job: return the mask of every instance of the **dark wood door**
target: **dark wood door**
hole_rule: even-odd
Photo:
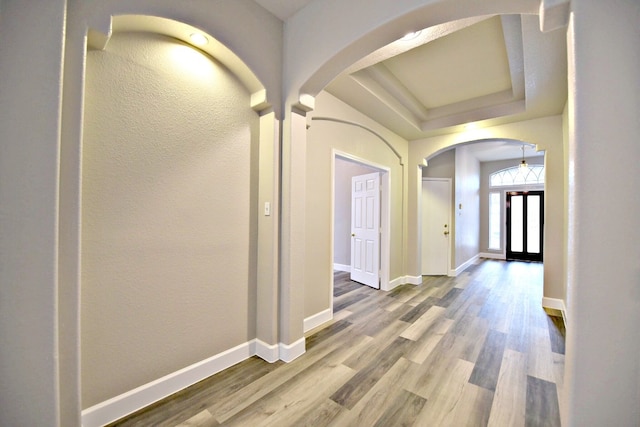
[[[516,260],[543,261],[543,236],[544,214],[544,191],[523,191],[521,192],[508,192],[506,201],[507,213],[507,234],[506,257],[508,259]]]

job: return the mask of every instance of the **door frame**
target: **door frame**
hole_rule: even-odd
[[[455,234],[453,224],[452,210],[453,191],[452,178],[444,178],[422,177],[420,180],[420,200],[418,204],[418,216],[419,220],[418,222],[419,240],[420,244],[418,245],[419,251],[419,255],[418,259],[420,275],[421,277],[423,272],[422,259],[422,250],[423,228],[422,222],[423,208],[422,187],[423,181],[443,181],[448,183],[449,189],[449,213],[448,217],[449,231],[449,235],[447,253],[447,276],[453,276],[451,264],[452,256],[452,239],[455,239]]]
[[[511,191],[506,191],[504,199],[505,205],[505,256],[506,260],[513,260],[530,261],[543,262],[544,258],[544,236],[545,202],[544,190],[513,190]],[[540,198],[540,229],[539,233],[540,245],[540,251],[539,256],[535,254],[531,255],[526,251],[527,239],[523,239],[523,251],[521,257],[516,257],[510,256],[511,252],[511,227],[510,204],[509,206],[510,197],[516,195],[523,195],[523,209],[526,213],[528,195],[538,195]],[[525,214],[524,221],[524,237],[526,237],[527,222]]]
[[[331,208],[330,242],[330,265],[328,266],[330,273],[330,306],[331,316],[333,316],[333,295],[334,285],[333,270],[334,256],[335,200],[335,168],[336,158],[340,158],[346,160],[355,162],[364,165],[380,172],[380,186],[381,190],[380,205],[380,226],[381,230],[380,241],[380,258],[379,262],[380,276],[380,291],[386,291],[390,290],[390,233],[391,226],[390,217],[390,210],[391,168],[336,149],[332,149],[331,164],[331,196],[330,200]]]

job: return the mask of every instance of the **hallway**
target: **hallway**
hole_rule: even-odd
[[[268,363],[253,357],[114,425],[129,426],[304,426],[387,426],[404,425],[429,426],[560,426],[558,403],[564,368],[564,328],[561,320],[547,316],[541,306],[543,264],[482,260],[456,278],[441,276],[425,277],[421,286],[404,285],[386,293],[351,282],[347,273],[335,273],[334,321],[307,334],[306,353],[291,363]]]

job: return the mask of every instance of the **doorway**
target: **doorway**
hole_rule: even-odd
[[[377,255],[379,278],[379,290],[389,290],[390,228],[390,172],[388,168],[348,154],[334,150],[333,155],[333,216],[332,220],[333,228],[332,254],[333,264],[333,271],[342,271],[351,273],[352,259],[352,221],[353,217],[351,212],[352,198],[352,177],[372,173],[379,174],[379,186],[379,250],[375,251]],[[333,283],[332,283],[331,294],[333,299]]]
[[[421,222],[422,233],[421,240],[421,253],[422,275],[448,275],[450,262],[451,216],[451,179],[425,179],[422,181]]]
[[[544,212],[544,191],[515,191],[506,193],[506,229],[507,233],[506,252],[506,259],[543,262],[543,234]]]
[[[352,177],[351,200],[351,280],[378,289],[380,288],[380,276],[379,272],[380,254],[380,172],[369,173]]]

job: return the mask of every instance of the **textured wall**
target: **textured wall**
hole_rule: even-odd
[[[83,144],[82,283],[82,389],[85,408],[255,338],[254,315],[249,309],[255,296],[255,214],[256,181],[255,173],[258,118],[249,107],[249,95],[228,71],[198,51],[161,36],[127,33],[113,36],[105,52],[89,52],[87,64],[85,132]]]

